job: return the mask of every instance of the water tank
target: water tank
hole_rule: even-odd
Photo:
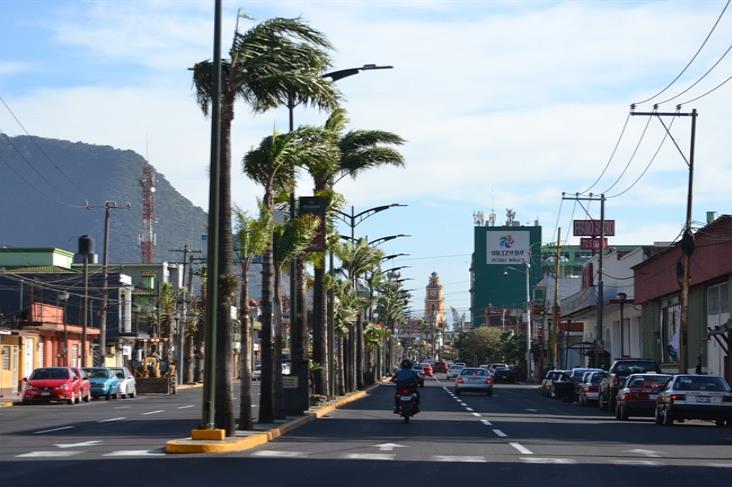
[[[87,235],[82,235],[78,240],[78,254],[82,255],[86,255],[95,254],[95,249],[94,240],[91,236]]]

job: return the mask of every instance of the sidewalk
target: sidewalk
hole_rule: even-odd
[[[336,409],[364,397],[372,390],[383,384],[388,383],[389,378],[385,378],[364,390],[355,392],[317,407],[311,407],[303,416],[291,417],[285,420],[276,420],[274,424],[256,424],[254,430],[248,431],[237,431],[235,436],[227,438],[223,436],[223,430],[195,430],[202,436],[196,439],[189,438],[166,441],[165,449],[166,453],[214,453],[239,452],[254,448],[280,437],[291,431],[319,418],[328,415]]]

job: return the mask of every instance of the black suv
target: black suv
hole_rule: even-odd
[[[663,373],[658,363],[651,359],[624,358],[615,360],[610,367],[607,376],[601,381],[598,403],[600,409],[605,410],[613,411],[616,404],[616,398],[618,391],[625,380],[630,374],[652,372]]]

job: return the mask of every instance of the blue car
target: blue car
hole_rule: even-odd
[[[111,398],[119,399],[119,384],[115,373],[110,368],[102,367],[83,368],[86,373],[91,383],[91,393],[92,397],[97,398],[103,397],[108,400]]]

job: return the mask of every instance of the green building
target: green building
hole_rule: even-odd
[[[529,282],[531,291],[542,278],[541,225],[523,226],[514,221],[512,225],[500,226],[491,226],[479,225],[474,227],[474,248],[470,266],[471,284],[470,290],[471,304],[470,308],[473,326],[478,327],[488,322],[493,325],[505,325],[507,321],[513,325],[526,307],[526,263],[529,264]]]
[[[561,266],[560,267],[560,277],[574,277],[581,276],[583,266],[593,255],[593,251],[581,248],[577,245],[563,245],[560,249]],[[543,245],[541,248],[541,261],[543,273],[552,275],[554,274],[556,255],[556,248],[552,245]],[[639,245],[611,245],[608,247],[618,252],[620,256],[631,252],[639,247]]]

